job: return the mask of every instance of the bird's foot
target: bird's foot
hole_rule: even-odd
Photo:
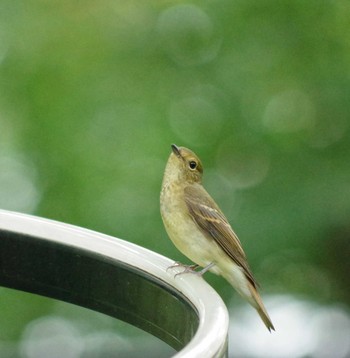
[[[183,271],[176,274],[175,274],[174,278],[175,277],[182,274],[189,273],[197,273],[195,270],[200,266],[196,264],[190,265],[183,264],[179,262],[175,262],[175,263],[167,268],[167,270],[174,268],[184,268],[184,270]]]
[[[176,274],[175,274],[174,278],[175,277],[182,274],[191,273],[196,275],[201,276],[209,270],[216,264],[213,262],[204,267],[202,270],[198,271],[195,270],[200,266],[196,264],[192,265],[186,265],[179,262],[175,262],[174,264],[169,267],[168,266],[168,270],[170,268],[181,267],[185,269],[183,271]]]

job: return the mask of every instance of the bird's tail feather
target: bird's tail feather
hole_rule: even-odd
[[[252,300],[249,300],[250,302],[257,311],[261,318],[264,323],[270,332],[275,329],[268,314],[260,296],[255,287],[250,283],[249,284],[249,289],[252,296]]]
[[[256,287],[250,282],[242,271],[238,269],[234,270],[235,275],[232,275],[232,270],[223,270],[214,273],[220,274],[236,289],[238,293],[252,305],[257,311],[265,325],[270,332],[275,329],[268,314]]]

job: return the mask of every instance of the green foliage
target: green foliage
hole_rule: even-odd
[[[346,1],[195,1],[190,5],[180,1],[86,1],[82,2],[33,0],[28,2],[1,0],[0,8],[0,206],[5,209],[18,210],[86,227],[131,241],[168,256],[185,261],[168,240],[159,216],[159,192],[164,168],[172,142],[189,147],[200,156],[205,168],[204,183],[225,212],[242,241],[254,272],[267,292],[295,292],[325,301],[339,300],[348,301],[350,297],[349,285],[344,285],[349,271],[350,214],[349,65],[350,61],[349,26],[350,7]]]

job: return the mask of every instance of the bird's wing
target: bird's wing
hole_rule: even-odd
[[[215,202],[201,185],[192,185],[186,187],[184,191],[186,203],[191,217],[204,234],[214,239],[217,243],[234,262],[243,269],[246,276],[253,285],[257,287],[257,284],[248,265],[247,260],[239,239],[232,229],[226,218]]]

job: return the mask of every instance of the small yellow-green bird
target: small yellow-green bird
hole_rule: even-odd
[[[197,274],[203,274],[209,270],[215,274],[223,276],[238,292],[244,298],[255,308],[269,331],[275,330],[257,289],[257,283],[249,267],[246,256],[242,248],[240,241],[232,229],[226,218],[218,206],[202,185],[203,168],[200,159],[190,150],[184,147],[179,147],[173,144],[171,153],[166,166],[162,186],[160,198],[160,209],[165,228],[174,245],[186,256],[197,265],[204,268]],[[191,265],[184,272],[192,271]]]

